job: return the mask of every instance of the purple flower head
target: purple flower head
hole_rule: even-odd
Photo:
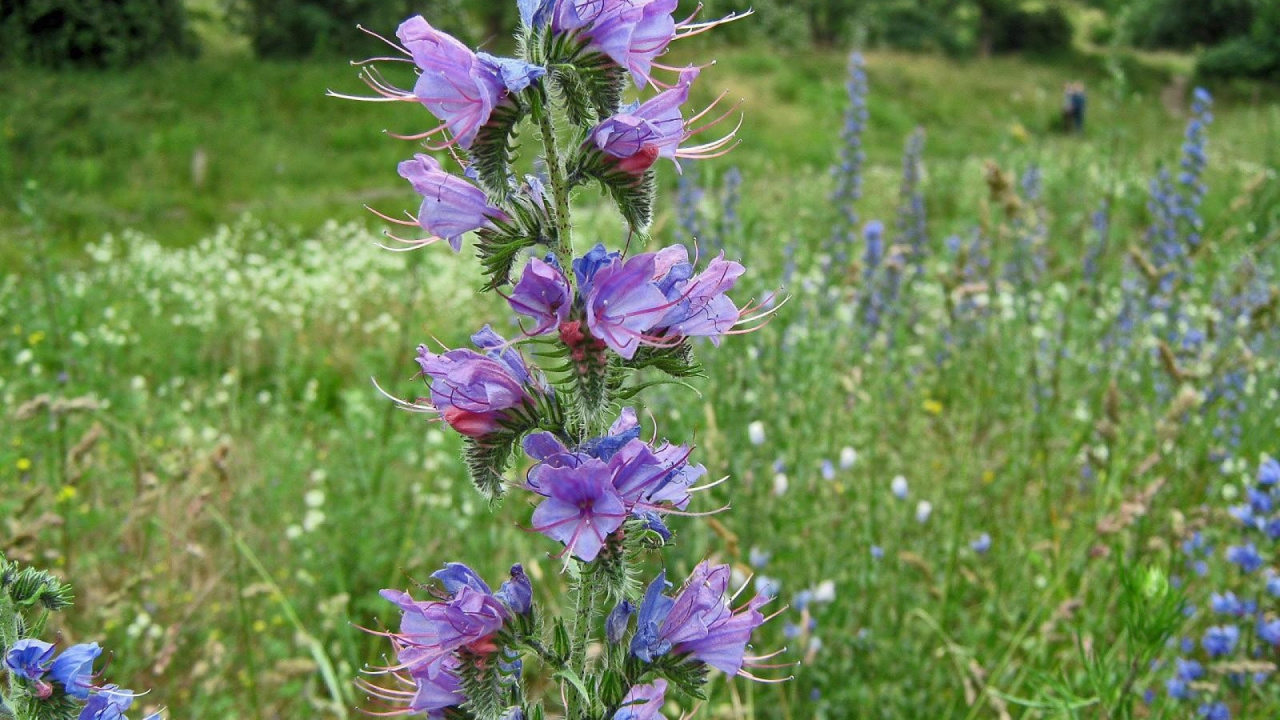
[[[1239,637],[1239,628],[1232,625],[1210,627],[1205,633],[1201,641],[1201,645],[1210,656],[1216,658],[1230,654],[1234,649]]]
[[[62,652],[53,662],[48,671],[53,680],[61,683],[67,695],[83,700],[87,698],[91,689],[92,665],[101,653],[101,649],[97,643],[73,645]]]
[[[763,595],[757,595],[745,606],[737,611],[732,610],[725,596],[730,570],[728,565],[711,565],[705,561],[699,565],[674,600],[661,593],[665,583],[664,573],[647,590],[639,615],[636,634],[633,638],[631,652],[645,662],[669,652],[679,655],[686,655],[733,675],[741,673],[744,663],[749,662],[744,653],[752,631],[766,620],[758,609],[770,599]]]
[[[676,36],[677,26],[672,15],[677,5],[677,0],[558,0],[551,21],[552,31],[557,34],[576,33],[585,38],[588,49],[605,54],[617,65],[630,73],[637,87],[642,87],[648,82],[654,59],[665,51],[668,45]]]
[[[16,640],[5,655],[5,665],[9,672],[34,683],[39,683],[45,674],[49,671],[51,663],[55,653],[54,645],[39,640],[29,639]]]
[[[660,678],[649,684],[632,686],[624,698],[618,709],[612,717],[612,720],[662,720],[661,709],[665,701],[666,681]]]
[[[532,257],[507,301],[512,309],[519,314],[532,317],[538,324],[526,334],[539,335],[554,329],[568,320],[573,298],[572,292],[567,279],[559,269],[548,263]]]
[[[365,79],[383,97],[417,99],[442,122],[442,126],[411,138],[419,140],[445,130],[463,148],[470,147],[481,127],[488,122],[494,108],[505,100],[509,93],[521,91],[545,74],[545,69],[516,60],[499,58],[483,53],[477,55],[455,38],[434,28],[420,16],[414,16],[403,22],[395,33],[421,72],[411,95],[387,86],[374,76]]]
[[[433,353],[424,345],[419,345],[417,360],[424,376],[430,378],[430,402],[443,419],[458,432],[469,437],[482,437],[499,429],[507,416],[504,411],[520,406],[530,399],[532,377],[522,358],[515,350],[504,348],[505,342],[487,326],[472,338],[474,343],[487,352],[483,354],[467,349],[450,350],[442,354]]]
[[[1246,573],[1252,573],[1261,567],[1264,562],[1253,543],[1248,543],[1243,546],[1231,546],[1227,548],[1225,556],[1228,561],[1239,566],[1242,571]]]
[[[612,472],[605,463],[594,458],[588,458],[576,467],[545,467],[538,475],[536,487],[531,481],[531,488],[547,496],[534,511],[532,518],[533,529],[565,545],[565,552],[587,562],[593,561],[603,546],[607,537],[621,527],[629,512],[612,483]]]
[[[718,347],[721,338],[741,321],[741,310],[725,295],[745,271],[742,265],[733,261],[725,261],[722,254],[710,262],[704,271],[690,278],[686,273],[692,270],[687,262],[673,264],[668,272],[657,279],[667,298],[674,305],[650,331],[649,335],[670,343],[686,337],[708,337]],[[681,245],[666,250],[685,251]],[[673,275],[679,279],[670,280]]]
[[[980,534],[978,538],[973,541],[970,546],[973,551],[980,555],[985,555],[990,549],[992,542],[990,535],[984,532]]]
[[[592,334],[620,356],[630,360],[634,356],[645,336],[644,332],[665,315],[669,307],[667,300],[653,280],[655,272],[655,258],[653,253],[642,253],[624,261],[617,259],[595,272],[586,295],[586,322]]]
[[[683,117],[681,107],[688,99],[690,87],[699,73],[694,67],[682,71],[677,85],[656,95],[643,103],[634,104],[607,118],[590,131],[586,141],[606,157],[610,166],[628,175],[639,177],[649,170],[659,158],[666,158],[678,164],[679,159],[703,159],[720,156],[736,136],[736,129],[717,140],[682,148],[681,144],[691,137],[713,126],[726,116],[697,128],[690,128]],[[704,116],[710,107],[696,115],[695,120]]]
[[[455,252],[460,250],[463,235],[471,231],[494,228],[494,220],[505,221],[509,218],[500,210],[490,205],[484,192],[466,180],[444,171],[436,159],[426,154],[416,154],[413,159],[398,164],[398,174],[407,180],[423,198],[416,220],[421,227],[436,237],[446,239]],[[425,244],[430,241],[422,241],[418,244]]]
[[[407,672],[416,682],[418,693],[427,704],[447,700],[458,691],[457,678],[452,674],[457,665],[456,651],[465,648],[474,654],[487,655],[497,650],[492,638],[511,616],[512,610],[499,598],[488,592],[488,587],[466,566],[452,564],[435,574],[446,588],[447,600],[416,601],[408,593],[395,590],[382,590],[381,595],[398,606],[402,612],[400,631],[390,636],[397,651],[398,665],[383,670],[393,673]]]
[[[126,720],[124,714],[128,710],[136,696],[132,691],[120,689],[117,685],[109,684],[96,691],[91,695],[78,716],[78,720]]]
[[[620,258],[621,254],[615,251],[608,251],[603,244],[597,244],[583,256],[572,261],[572,266],[580,291],[584,296],[589,293],[594,277],[600,269],[611,264]]]

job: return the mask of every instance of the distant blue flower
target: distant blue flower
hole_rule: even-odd
[[[1267,592],[1274,597],[1280,597],[1280,575],[1273,575],[1267,579],[1266,586]]]
[[[1234,593],[1229,591],[1224,594],[1213,593],[1211,596],[1210,605],[1214,612],[1221,614],[1233,615],[1237,616],[1242,615],[1244,610],[1243,606]]]
[[[900,475],[893,478],[891,482],[891,491],[895,497],[902,499],[906,499],[908,492],[908,484],[907,480],[904,476]]]
[[[1201,705],[1196,713],[1207,720],[1230,720],[1231,715],[1229,709],[1225,703],[1219,702]]]
[[[1231,653],[1234,649],[1239,637],[1239,629],[1235,626],[1215,626],[1208,629],[1202,638],[1201,645],[1211,657],[1220,657]]]
[[[872,545],[870,551],[873,559],[878,560],[882,558],[884,554],[883,548],[876,545]]]
[[[792,608],[798,611],[803,611],[814,601],[814,592],[808,589],[805,589],[796,594],[791,604]]]
[[[980,534],[980,536],[972,542],[970,546],[973,551],[980,555],[985,555],[990,549],[992,542],[990,535],[985,532]]]
[[[1280,482],[1280,462],[1273,458],[1269,458],[1261,464],[1258,471],[1257,480],[1260,485],[1271,486],[1275,485]]]
[[[1263,565],[1263,560],[1253,543],[1248,543],[1243,546],[1234,546],[1228,547],[1225,557],[1228,561],[1239,566],[1244,573],[1251,573],[1259,569]]]
[[[754,582],[754,586],[757,594],[767,597],[772,598],[777,596],[781,588],[781,584],[779,580],[765,575],[757,575]]]
[[[1280,619],[1268,621],[1259,620],[1258,625],[1258,637],[1268,644],[1275,646],[1280,644]]]
[[[770,560],[772,553],[754,546],[749,550],[748,559],[749,563],[752,567],[759,568],[763,568]]]
[[[829,460],[823,459],[820,466],[823,480],[830,481],[834,480],[836,474],[834,464]]]

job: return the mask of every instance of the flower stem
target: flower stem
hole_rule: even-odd
[[[532,104],[532,114],[539,126],[554,205],[553,220],[555,224],[557,239],[556,246],[553,250],[572,286],[573,274],[566,271],[571,267],[573,252],[571,233],[569,194],[570,188],[560,156],[554,124],[550,109],[545,103],[545,96],[535,92]]]

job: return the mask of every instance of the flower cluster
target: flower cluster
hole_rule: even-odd
[[[97,643],[74,644],[60,651],[53,644],[25,634],[33,625],[26,612],[36,607],[41,612],[62,610],[70,605],[71,588],[46,573],[30,568],[21,568],[0,556],[0,668],[8,677],[8,683],[0,688],[0,706],[5,717],[27,720],[34,718],[57,720],[127,720],[125,715],[138,695],[113,684],[98,684],[93,666],[103,652]],[[147,720],[159,720],[159,712],[148,715]],[[36,627],[44,626],[43,618]]]
[[[412,92],[384,82],[372,60],[360,75],[382,100],[420,102],[441,124],[409,139],[434,141],[429,150],[449,148],[458,170],[451,172],[435,157],[421,153],[399,164],[399,173],[422,196],[418,213],[396,223],[420,227],[430,235],[396,249],[417,249],[444,238],[456,252],[471,233],[491,290],[500,293],[522,328],[511,341],[486,326],[470,338],[476,349],[418,349],[417,361],[429,395],[400,406],[435,416],[463,437],[471,479],[486,497],[495,501],[514,488],[534,500],[530,528],[560,544],[575,614],[553,621],[549,641],[534,606],[532,588],[519,564],[495,593],[469,567],[453,562],[432,576],[443,586],[427,601],[396,589],[382,592],[401,612],[398,631],[383,633],[393,645],[395,661],[369,671],[361,686],[395,713],[462,714],[484,720],[543,716],[543,705],[523,687],[524,660],[531,655],[553,670],[562,687],[559,701],[568,716],[631,720],[657,718],[669,687],[696,696],[711,667],[736,676],[765,658],[746,654],[751,632],[767,619],[758,610],[771,597],[762,593],[735,610],[726,597],[730,567],[703,562],[675,598],[665,596],[665,571],[641,598],[637,565],[645,552],[660,548],[673,536],[665,516],[705,514],[687,510],[694,493],[719,483],[696,484],[707,469],[691,461],[691,446],[642,439],[637,411],[622,405],[647,385],[636,374],[653,370],[680,379],[697,373],[692,340],[704,337],[714,344],[766,322],[776,306],[735,303],[729,296],[746,268],[721,254],[702,263],[684,245],[631,253],[599,243],[580,256],[573,251],[570,194],[576,185],[597,181],[614,201],[635,236],[646,238],[658,158],[679,161],[719,156],[735,142],[736,129],[713,141],[692,145],[689,140],[734,112],[704,121],[711,109],[685,111],[699,67],[672,68],[656,61],[672,41],[719,25],[674,20],[675,0],[522,0],[519,59],[474,53],[416,16],[399,26],[396,45],[420,71]],[[518,122],[527,116],[538,127],[543,151],[538,174],[517,181],[510,169]],[[616,605],[602,627],[611,647],[622,648],[634,613],[637,621],[628,652],[586,653],[605,600]],[[620,101],[628,81],[661,90],[626,107]],[[522,482],[510,480],[506,472],[521,454],[531,463]],[[577,141],[562,147],[557,126],[573,125]],[[673,85],[652,78],[657,69],[677,73]],[[550,358],[542,368],[527,358]]]
[[[1273,671],[1280,642],[1280,618],[1276,612],[1280,591],[1280,575],[1276,575],[1274,548],[1280,534],[1280,462],[1270,457],[1260,463],[1254,483],[1245,489],[1244,502],[1229,508],[1237,526],[1222,555],[1231,569],[1232,588],[1213,592],[1203,621],[1208,625],[1198,637],[1182,637],[1179,656],[1165,682],[1166,695],[1175,702],[1195,702],[1202,716],[1230,718],[1230,708],[1224,700],[1235,690],[1265,683]],[[1182,544],[1188,570],[1196,577],[1209,577],[1215,549],[1200,531],[1195,533]]]

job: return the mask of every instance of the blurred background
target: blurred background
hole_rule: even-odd
[[[723,91],[744,102],[741,145],[723,159],[661,168],[652,246],[691,241],[745,262],[739,302],[785,287],[793,299],[765,330],[698,349],[708,377],[655,391],[649,408],[666,438],[694,438],[712,477],[731,475],[697,510],[733,504],[712,522],[674,521],[673,577],[711,556],[791,605],[756,638],[763,651],[785,645],[797,679],[777,687],[712,678],[706,718],[1186,718],[1219,701],[1238,717],[1277,717],[1273,644],[1253,639],[1260,616],[1237,619],[1248,638],[1227,661],[1254,663],[1215,671],[1186,703],[1166,689],[1179,653],[1200,659],[1212,592],[1266,600],[1257,582],[1220,558],[1239,535],[1227,507],[1248,493],[1263,453],[1280,454],[1276,268],[1280,267],[1280,3],[1272,0],[758,0],[753,16],[672,46],[668,64],[718,62],[700,75],[690,106],[699,109]],[[420,201],[394,167],[418,148],[382,132],[419,133],[435,123],[417,104],[354,104],[324,94],[365,90],[348,61],[385,53],[379,39],[416,12],[475,47],[511,52],[515,0],[4,0],[0,7],[0,463],[0,551],[57,571],[77,586],[77,606],[57,627],[67,641],[99,641],[112,650],[111,681],[151,693],[139,702],[179,718],[356,717],[353,679],[384,647],[361,629],[392,621],[378,588],[407,586],[450,560],[468,561],[493,581],[514,561],[526,563],[541,602],[556,608],[562,583],[544,540],[527,532],[530,504],[513,496],[493,516],[468,487],[456,436],[393,408],[368,380],[402,397],[420,394],[413,348],[433,337],[454,347],[507,309],[476,296],[475,258],[436,246],[404,255],[379,250],[383,225],[364,205],[393,216]],[[1190,249],[1182,312],[1134,319],[1162,241]],[[578,242],[623,242],[622,222],[592,187],[574,196]],[[1201,611],[1151,627],[1148,587],[1176,587]],[[707,0],[703,18],[746,9],[746,2]],[[1084,99],[1082,124],[1063,113],[1072,91]],[[673,699],[670,718],[694,707]]]

